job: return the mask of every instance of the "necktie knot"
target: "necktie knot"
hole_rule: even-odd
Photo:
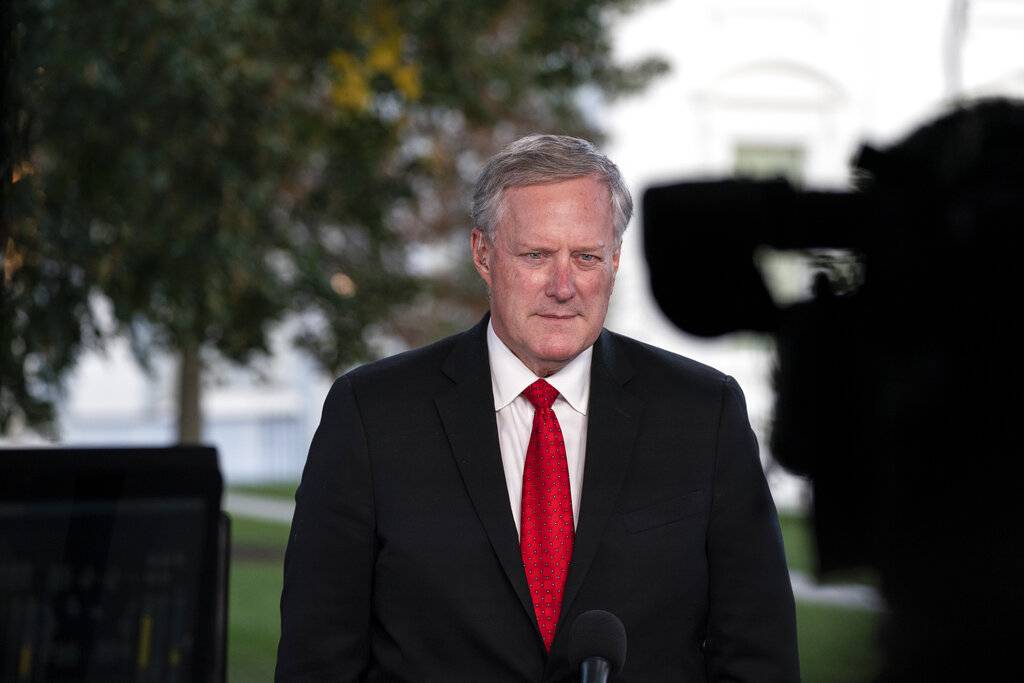
[[[557,390],[543,379],[538,379],[521,393],[532,403],[535,408],[550,408],[557,397],[559,393]]]

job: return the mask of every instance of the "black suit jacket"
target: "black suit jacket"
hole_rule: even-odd
[[[798,681],[794,606],[775,509],[764,478],[741,391],[731,378],[693,361],[603,330],[594,348],[585,468],[574,550],[560,620],[550,654],[545,652],[534,616],[502,468],[487,355],[486,318],[468,331],[416,350],[359,367],[337,380],[329,393],[300,484],[285,566],[277,681],[348,681],[513,683],[578,681],[566,658],[572,620],[589,609],[606,609],[621,618],[629,640],[626,664],[614,681],[644,683],[708,681]]]

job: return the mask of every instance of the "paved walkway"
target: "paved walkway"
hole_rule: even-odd
[[[884,611],[886,605],[880,594],[873,587],[861,584],[823,584],[817,583],[813,576],[800,571],[790,571],[790,577],[795,597],[803,602],[825,604],[874,611]]]
[[[884,602],[876,590],[868,586],[857,584],[818,584],[812,576],[802,572],[792,571],[791,578],[794,594],[800,601],[876,611],[884,610]],[[294,503],[285,500],[226,491],[222,507],[231,514],[265,521],[290,524],[294,513]]]
[[[273,522],[291,524],[294,511],[294,502],[281,499],[239,493],[226,491],[223,498],[222,508],[227,512],[233,515]]]

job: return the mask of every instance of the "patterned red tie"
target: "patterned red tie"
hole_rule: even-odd
[[[521,509],[521,551],[538,623],[546,648],[550,650],[560,613],[564,587],[574,543],[574,525],[565,447],[557,417],[551,407],[559,392],[541,378],[522,392],[536,408],[524,469]]]

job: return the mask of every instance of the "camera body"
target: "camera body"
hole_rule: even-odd
[[[1018,622],[1024,606],[1019,580],[1024,574],[1024,539],[1018,480],[1010,476],[1018,460],[1019,342],[1014,332],[1020,312],[1020,233],[1024,226],[1024,104],[996,98],[960,107],[884,150],[863,146],[853,166],[859,187],[851,192],[800,192],[784,181],[693,181],[648,189],[643,196],[644,241],[653,294],[666,315],[682,330],[705,337],[745,330],[773,335],[777,351],[771,453],[786,469],[809,477],[813,487],[813,518],[820,575],[863,566],[876,571],[891,612],[887,625],[885,680],[921,679],[1001,670],[1024,639]],[[854,288],[838,287],[823,273],[816,276],[811,299],[783,306],[774,302],[754,259],[756,249],[766,246],[781,250],[842,249],[855,252],[863,269]]]

